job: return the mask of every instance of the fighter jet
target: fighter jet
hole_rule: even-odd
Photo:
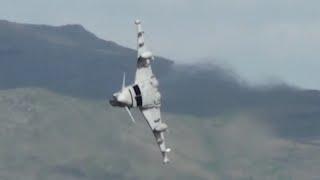
[[[153,133],[163,158],[163,163],[165,164],[169,162],[168,153],[172,150],[166,147],[164,132],[167,130],[168,126],[162,121],[160,109],[161,105],[161,95],[158,89],[159,83],[153,72],[151,67],[151,63],[154,59],[152,52],[146,47],[144,39],[144,31],[142,30],[141,21],[136,19],[135,23],[137,27],[137,66],[134,83],[128,86],[126,86],[125,78],[126,79],[125,73],[123,77],[122,89],[114,94],[110,102],[112,106],[124,108],[126,110],[133,122],[136,122],[130,110],[132,108],[137,108],[140,110]]]

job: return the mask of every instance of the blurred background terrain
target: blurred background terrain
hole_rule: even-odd
[[[163,117],[169,126],[168,143],[173,148],[172,163],[167,166],[162,166],[159,153],[149,129],[139,113],[135,112],[141,121],[131,126],[129,117],[120,109],[110,108],[107,100],[121,85],[122,73],[127,72],[129,81],[133,80],[136,61],[136,52],[111,41],[102,40],[80,25],[53,26],[23,24],[0,20],[0,179],[81,179],[85,180],[116,179],[273,179],[319,179],[320,159],[320,92],[297,87],[281,82],[257,86],[250,85],[230,68],[212,63],[177,64],[168,58],[157,57],[152,66],[160,82],[163,100]]]

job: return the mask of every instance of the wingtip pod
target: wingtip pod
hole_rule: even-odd
[[[137,19],[136,21],[135,19],[135,24],[137,25],[141,24],[141,20]]]
[[[163,160],[163,164],[168,164],[170,161],[170,159],[169,159],[167,154],[165,154]]]
[[[164,165],[165,164],[167,164],[171,161],[167,158],[163,160]]]
[[[142,36],[143,32],[141,22],[142,21],[138,19],[134,21],[136,22],[135,23],[137,27],[138,32],[138,36]]]

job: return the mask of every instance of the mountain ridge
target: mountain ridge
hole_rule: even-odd
[[[45,25],[38,25],[18,24],[7,22],[1,22],[0,27],[0,89],[7,89],[33,87],[47,89],[65,95],[88,99],[105,100],[120,88],[123,71],[127,73],[128,82],[132,82],[134,76],[136,64],[136,51],[119,45],[113,42],[102,40],[78,25],[71,25],[54,27]],[[315,136],[319,135],[320,124],[319,120],[320,114],[320,92],[315,90],[304,90],[284,84],[268,86],[262,88],[249,86],[240,79],[238,75],[220,66],[204,64],[188,65],[179,65],[168,59],[157,57],[153,64],[153,69],[160,82],[160,89],[162,93],[163,110],[168,113],[193,115],[199,117],[211,117],[227,115],[237,112],[251,113],[260,115],[261,119],[269,123],[277,129],[279,134],[290,137]]]

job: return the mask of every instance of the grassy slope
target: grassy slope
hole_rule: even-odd
[[[173,148],[172,158],[173,162],[167,166],[161,165],[161,158],[150,131],[143,120],[139,120],[136,125],[132,125],[128,117],[122,110],[109,107],[106,102],[85,100],[64,96],[41,89],[30,89],[0,91],[0,179],[9,179],[40,180],[47,179],[81,179],[85,180],[116,179],[253,179],[296,179],[309,179],[316,175],[320,165],[320,148],[315,144],[303,144],[273,137],[267,127],[254,121],[254,117],[247,114],[243,115],[226,115],[213,119],[209,118],[200,120],[195,117],[167,114],[163,114],[170,127],[168,142]],[[137,111],[135,115],[141,118]]]

